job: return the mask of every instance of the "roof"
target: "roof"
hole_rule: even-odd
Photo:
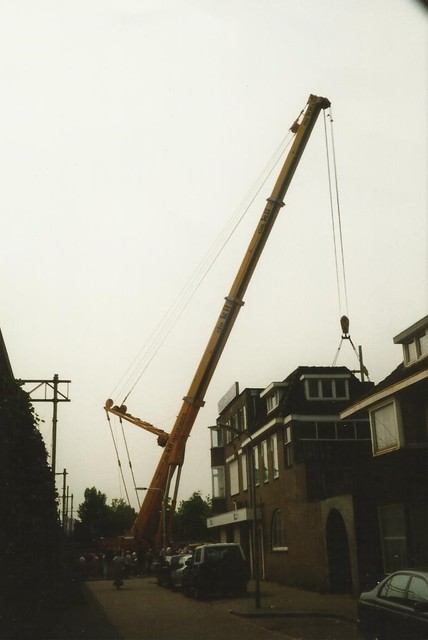
[[[363,383],[357,379],[355,375],[345,366],[299,366],[282,382],[286,383],[283,394],[278,406],[269,413],[269,418],[273,419],[279,416],[284,416],[292,414],[321,415],[339,415],[340,411],[349,403],[349,400],[333,398],[329,400],[324,399],[308,401],[306,397],[303,384],[301,384],[303,378],[308,377],[321,377],[325,376],[331,378],[346,377],[349,381],[349,393],[351,401],[366,394],[368,390],[373,388],[373,383],[367,382]]]
[[[428,355],[411,364],[406,366],[403,361],[383,380],[374,387],[372,391],[345,409],[341,414],[342,418],[350,417],[359,411],[367,408],[388,397],[423,380],[428,379]]]
[[[402,344],[407,342],[428,328],[428,316],[424,317],[409,327],[393,338],[394,344]]]

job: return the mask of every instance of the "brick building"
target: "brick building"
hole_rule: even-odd
[[[273,382],[264,389],[246,389],[240,393],[237,383],[221,402],[216,426],[211,428],[212,439],[211,460],[213,479],[213,515],[207,523],[219,540],[241,542],[249,557],[253,558],[254,540],[259,560],[259,575],[264,578],[286,584],[322,590],[357,590],[360,582],[356,517],[359,487],[356,481],[370,458],[371,444],[368,417],[360,415],[350,420],[340,419],[340,412],[351,402],[366,394],[373,384],[359,381],[347,367],[315,367],[301,366],[281,382]]]
[[[258,557],[259,575],[272,581],[319,590],[359,592],[387,573],[405,566],[428,565],[428,315],[396,336],[393,341],[403,349],[403,362],[379,384],[361,382],[345,367],[299,367],[281,382],[273,382],[265,388],[239,390],[237,382],[220,402],[217,425],[211,428],[211,461],[213,480],[213,515],[208,522],[214,537],[227,541],[240,541],[250,558]]]

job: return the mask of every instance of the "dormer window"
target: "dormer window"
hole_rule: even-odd
[[[349,385],[348,387],[349,376],[345,375],[338,375],[334,376],[310,374],[311,375],[304,375],[300,378],[305,382],[305,394],[307,400],[349,400]]]
[[[428,316],[426,316],[394,338],[394,344],[402,344],[404,364],[407,366],[414,364],[415,362],[428,355]]]
[[[279,405],[279,394],[276,392],[266,397],[267,411],[268,413],[274,409]]]
[[[426,332],[420,335],[413,338],[413,340],[403,345],[404,357],[404,361],[406,365],[409,365],[420,359],[422,357],[428,354],[428,330]]]
[[[266,401],[267,413],[271,412],[278,406],[284,392],[284,390],[288,383],[282,382],[272,382],[265,390],[260,393],[261,398],[265,397]]]

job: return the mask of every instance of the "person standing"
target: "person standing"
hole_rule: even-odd
[[[114,586],[118,589],[123,585],[124,572],[125,566],[123,555],[119,552],[113,557],[112,564],[113,582]]]

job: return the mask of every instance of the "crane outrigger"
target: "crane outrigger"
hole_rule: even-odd
[[[165,519],[165,506],[168,502],[173,479],[175,483],[168,511],[166,527],[169,534],[176,504],[181,470],[184,460],[187,441],[200,409],[204,404],[204,397],[239,312],[244,303],[243,298],[262,252],[280,210],[284,204],[284,198],[321,110],[330,107],[330,101],[326,98],[310,95],[305,108],[290,129],[295,135],[294,139],[249,245],[229,293],[226,298],[210,338],[170,434],[128,414],[126,406],[116,407],[112,400],[107,400],[105,407],[106,411],[150,431],[158,436],[158,442],[164,449],[154,475],[132,529],[131,533],[139,543],[151,546],[157,549],[161,547],[165,532],[165,525],[160,516],[161,511]]]

